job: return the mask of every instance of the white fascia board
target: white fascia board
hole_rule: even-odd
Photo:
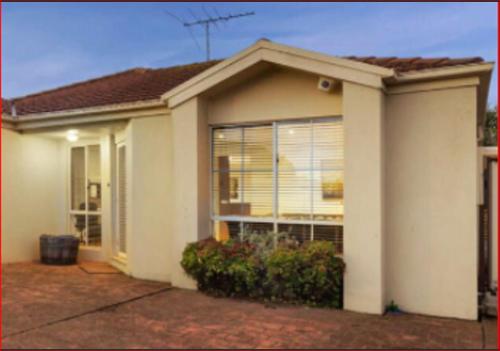
[[[87,109],[84,111],[72,111],[72,113],[51,114],[42,118],[35,114],[29,118],[23,117],[16,119],[16,123],[15,128],[19,130],[32,130],[55,127],[111,122],[122,120],[128,120],[136,118],[141,118],[158,116],[163,115],[168,116],[170,112],[165,104],[156,100],[155,103],[147,104],[134,104],[133,108],[131,106],[119,108],[112,107],[97,109]]]
[[[298,56],[308,57],[317,61],[321,61],[343,67],[352,69],[363,72],[381,76],[385,78],[393,76],[395,73],[393,69],[386,68],[349,59],[337,57],[316,52],[270,42],[263,41],[262,47]]]
[[[459,66],[453,66],[415,71],[400,73],[387,80],[388,83],[406,83],[424,80],[432,80],[453,77],[487,73],[492,71],[494,67],[494,62],[483,62],[485,63],[463,65]]]
[[[18,120],[23,122],[32,121],[37,121],[51,119],[58,119],[68,117],[82,116],[89,115],[123,111],[155,107],[159,107],[166,106],[160,100],[156,99],[153,100],[109,105],[70,110],[29,114],[23,115],[18,118]]]
[[[394,85],[387,86],[387,93],[391,95],[430,91],[447,89],[463,87],[470,86],[480,86],[480,81],[479,77],[475,76],[470,76],[466,77],[451,78],[447,79],[445,78],[437,80],[431,81],[417,81],[410,83]]]
[[[140,114],[135,111],[111,114],[107,114],[106,116],[95,115],[89,116],[75,117],[63,119],[25,122],[17,124],[16,129],[21,130],[32,130],[48,128],[64,127],[75,126],[104,123],[109,122],[124,121],[134,119],[164,116],[166,117],[170,115],[168,111],[160,113],[156,110],[144,110]]]

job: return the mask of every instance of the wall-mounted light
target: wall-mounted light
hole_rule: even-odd
[[[74,142],[78,141],[79,137],[79,133],[78,130],[68,130],[67,133],[66,137],[69,142]]]

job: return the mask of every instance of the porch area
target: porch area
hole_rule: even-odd
[[[468,348],[497,348],[496,320],[484,320],[480,322],[428,317],[408,314],[379,316],[336,310],[279,305],[268,305],[242,300],[208,297],[198,292],[172,288],[167,284],[134,279],[122,274],[88,274],[77,266],[56,267],[30,263],[2,264],[2,344],[3,348],[234,348]]]
[[[147,116],[131,121],[119,114],[112,122],[63,125],[19,132],[2,128],[2,202],[9,205],[2,207],[2,263],[30,262],[39,259],[39,238],[41,234],[72,234],[80,240],[79,260],[107,262],[125,273],[145,279],[166,282],[170,281],[169,275],[168,235],[163,235],[169,223],[168,210],[168,182],[162,181],[168,177],[169,157],[170,152],[164,141],[168,131],[168,124],[162,110],[147,111]],[[133,232],[140,232],[141,236],[134,236]]]

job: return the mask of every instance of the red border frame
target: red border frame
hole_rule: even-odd
[[[1,61],[2,45],[1,27],[2,21],[2,1],[0,1],[0,77],[1,79],[2,69]],[[498,32],[497,41],[497,57],[500,57],[500,41],[498,41],[500,35],[500,31],[497,27]],[[0,296],[0,336],[2,335],[2,315],[1,298],[1,294]],[[500,100],[500,80],[497,80],[497,101]],[[497,25],[500,21],[500,4],[497,2]],[[500,325],[497,323],[497,339],[500,334]],[[0,161],[0,183],[1,185],[2,173],[2,165]],[[0,225],[2,218],[1,212],[2,206],[2,202],[0,198]],[[1,291],[2,275],[2,271],[0,268],[0,293]],[[497,294],[497,303],[500,307],[500,294]],[[497,142],[500,146],[500,134],[497,133]],[[497,341],[497,349],[500,349],[500,338]],[[0,349],[3,349],[2,344],[2,338],[0,337]],[[0,96],[2,96],[2,86],[0,83]],[[500,119],[497,115],[497,125],[499,125]],[[0,240],[0,261],[1,259],[1,245],[2,245]],[[500,197],[497,197],[498,204],[500,205]],[[497,261],[498,267],[500,270],[500,261]],[[499,69],[497,65],[497,77],[499,73]],[[498,208],[498,216],[500,216],[500,208]],[[498,242],[498,247],[500,250],[500,242],[496,241]],[[2,103],[0,100],[0,108],[2,107]],[[498,174],[498,180],[500,180],[500,174]],[[2,191],[0,184],[0,196]],[[0,152],[2,147],[0,142]],[[1,228],[0,230],[0,238],[1,236]],[[1,142],[1,135],[0,140]],[[0,158],[1,161],[1,155]]]
[[[2,4],[0,0],[0,79],[2,75],[2,64],[1,66],[2,48]],[[3,349],[3,340],[2,335],[3,337],[2,328],[2,313],[1,294],[0,295],[0,349]],[[1,187],[2,171],[2,164],[0,161],[0,196],[2,191]],[[0,197],[0,225],[1,225],[2,201]],[[1,292],[2,280],[2,269],[0,269],[0,292]],[[0,242],[0,262],[2,253],[1,246],[1,239]],[[0,84],[0,96],[2,96],[2,84]],[[1,142],[1,133],[0,136],[0,153],[2,149]],[[0,108],[2,108],[2,102],[0,99]],[[1,231],[1,226],[0,228],[0,239],[2,234]],[[1,155],[0,160],[1,162]]]
[[[499,41],[500,32],[498,29],[498,23],[500,20],[500,5],[498,2],[497,5],[497,61],[500,56],[500,52]],[[498,335],[500,335],[500,326],[497,322],[497,349],[500,349],[500,339],[498,339]],[[500,82],[497,78],[497,106],[498,106],[498,100],[500,96]],[[497,131],[497,151],[498,149],[498,145],[500,145],[500,136]],[[500,306],[500,296],[497,292],[497,305]],[[497,212],[498,210],[497,216],[500,216],[500,209],[497,205]],[[497,259],[497,265],[500,270],[500,261]],[[499,124],[499,119],[497,111],[497,127]],[[500,206],[500,197],[497,197],[497,202]],[[498,250],[500,248],[500,244],[497,239]],[[499,73],[498,68],[498,61],[497,64],[497,77]],[[500,176],[497,171],[498,180],[500,180]],[[498,236],[498,232],[493,234]],[[498,308],[497,306],[497,312]]]

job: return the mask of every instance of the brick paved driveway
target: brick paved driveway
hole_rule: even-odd
[[[35,264],[2,265],[3,278],[2,287],[2,343],[4,348],[416,348],[496,348],[496,320],[489,320],[482,323],[410,315],[392,316],[374,316],[343,311],[284,306],[271,307],[258,303],[228,299],[215,299],[194,291],[170,289],[164,284],[135,280],[122,275],[90,275],[75,267],[48,267]]]

